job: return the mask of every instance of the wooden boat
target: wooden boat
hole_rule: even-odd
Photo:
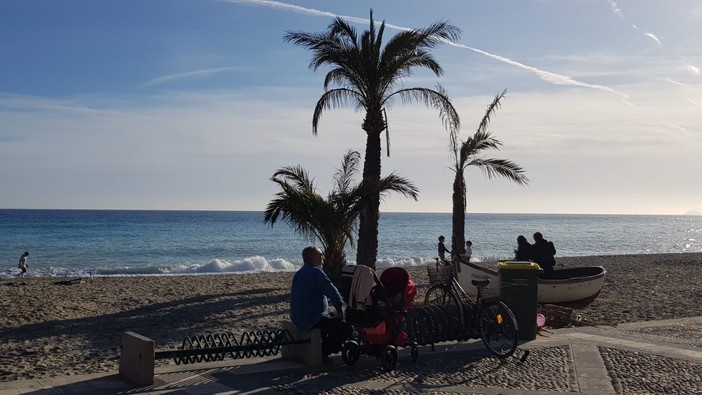
[[[559,303],[589,301],[594,300],[599,294],[604,281],[606,270],[601,266],[570,268],[557,270],[548,278],[539,278],[538,303]],[[499,285],[498,271],[480,266],[474,263],[461,261],[460,270],[457,274],[458,282],[468,294],[473,295],[477,294],[477,289],[471,284],[471,280],[490,279],[493,284],[490,288],[492,293],[485,296],[497,296]]]

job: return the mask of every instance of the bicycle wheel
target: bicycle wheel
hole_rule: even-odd
[[[429,288],[425,297],[425,305],[441,306],[445,316],[444,325],[441,325],[443,334],[440,336],[448,340],[456,340],[461,332],[463,325],[463,312],[462,307],[456,294],[449,288],[442,284],[438,284]]]
[[[516,349],[518,342],[518,328],[516,320],[512,312],[503,302],[496,301],[483,302],[479,312],[478,319],[479,332],[484,343],[491,353],[500,358],[506,358],[512,355]]]

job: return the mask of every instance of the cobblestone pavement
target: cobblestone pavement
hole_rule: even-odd
[[[158,370],[154,386],[135,388],[122,381],[115,375],[97,375],[40,381],[0,383],[0,395],[31,392],[37,394],[184,394],[384,394],[396,395],[424,393],[439,394],[546,394],[569,393],[594,394],[702,394],[702,317],[623,324],[617,327],[588,327],[542,331],[536,340],[523,343],[516,356],[528,349],[530,354],[524,363],[513,357],[502,361],[491,356],[480,342],[441,344],[433,351],[428,347],[421,347],[418,363],[412,364],[407,349],[401,351],[400,363],[393,372],[384,372],[375,358],[363,355],[355,366],[345,366],[337,356],[335,363],[321,368],[308,368],[293,362],[276,359],[241,361]]]

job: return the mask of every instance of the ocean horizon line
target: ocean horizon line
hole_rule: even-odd
[[[186,213],[190,212],[199,213],[262,213],[266,210],[239,210],[233,209],[229,210],[217,209],[154,209],[132,208],[0,208],[0,211],[80,211],[89,212],[93,211],[128,212],[175,212]],[[702,216],[702,213],[693,210],[680,214],[662,214],[640,213],[546,213],[524,212],[466,212],[466,216],[477,215],[523,215],[546,216],[674,216]],[[453,212],[434,211],[380,211],[381,214],[451,214]]]

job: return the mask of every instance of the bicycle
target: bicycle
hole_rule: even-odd
[[[457,281],[454,264],[450,262],[441,262],[437,257],[437,271],[443,274],[441,281],[428,289],[425,298],[425,306],[438,305],[442,306],[450,312],[447,332],[454,333],[458,335],[456,340],[465,340],[479,336],[490,352],[499,358],[503,359],[513,355],[517,348],[518,340],[518,326],[514,315],[507,305],[496,299],[486,299],[482,297],[482,291],[491,284],[489,279],[470,281],[478,290],[475,301],[470,297]]]

